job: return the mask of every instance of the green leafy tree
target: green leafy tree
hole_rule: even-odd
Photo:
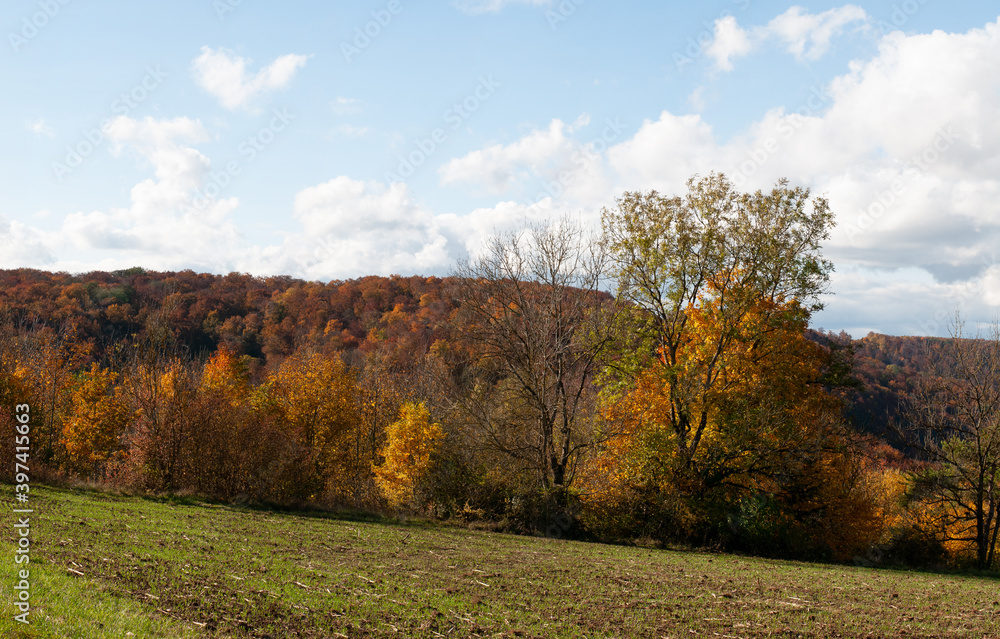
[[[733,366],[743,366],[756,350],[763,352],[771,332],[787,330],[788,325],[807,326],[810,315],[822,307],[818,296],[826,291],[832,264],[821,256],[820,247],[835,222],[825,198],[811,198],[809,189],[791,188],[782,179],[769,192],[740,193],[724,175],[714,174],[690,179],[686,196],[665,197],[657,193],[627,193],[616,201],[616,208],[603,210],[604,240],[611,256],[618,297],[635,308],[629,333],[649,350],[647,362],[635,361],[636,370],[624,370],[625,377],[636,377],[642,369],[655,369],[666,406],[660,413],[676,449],[676,464],[696,485],[703,483],[697,463],[713,416],[727,396],[726,389],[742,379]],[[700,327],[711,324],[712,332],[706,335]]]

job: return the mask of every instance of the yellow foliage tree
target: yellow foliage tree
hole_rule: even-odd
[[[359,420],[356,383],[353,376],[339,357],[328,357],[318,353],[290,357],[284,361],[277,373],[271,376],[265,386],[266,399],[255,398],[254,402],[261,408],[269,408],[277,413],[280,422],[305,450],[308,456],[311,476],[307,480],[308,486],[299,486],[308,498],[325,489],[333,497],[344,498],[351,497],[352,485],[357,485],[352,453],[351,437]]]
[[[221,349],[216,352],[203,369],[201,380],[201,391],[219,395],[227,400],[233,407],[245,405],[249,400],[251,395],[250,376],[248,361],[249,356],[239,357],[227,349]]]
[[[66,448],[71,465],[79,472],[89,475],[98,475],[102,464],[108,461],[119,447],[119,440],[129,423],[130,412],[115,383],[118,377],[117,373],[99,367],[95,362],[88,371],[80,375],[77,383],[71,394],[72,411],[63,429],[63,443]]]
[[[415,487],[431,466],[431,457],[445,436],[440,424],[431,422],[429,412],[423,403],[405,403],[401,409],[399,419],[386,428],[387,443],[382,452],[384,464],[373,467],[377,484],[393,507],[398,507],[413,500]]]

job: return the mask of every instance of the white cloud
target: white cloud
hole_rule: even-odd
[[[443,184],[462,182],[481,184],[494,194],[505,193],[533,175],[539,173],[543,167],[557,157],[565,155],[570,149],[571,141],[567,134],[567,125],[559,119],[554,119],[546,130],[536,130],[516,142],[506,145],[497,144],[450,161],[441,168],[440,173]]]
[[[18,221],[12,221],[0,214],[0,268],[22,268],[27,267],[46,268],[55,261],[52,238]]]
[[[750,34],[739,26],[734,16],[727,16],[716,20],[714,27],[714,38],[711,44],[706,48],[706,52],[715,62],[715,67],[721,70],[728,71],[733,69],[732,59],[746,55],[752,48],[752,44]]]
[[[550,4],[552,0],[454,0],[453,5],[462,12],[474,15],[486,13],[495,13],[500,11],[506,6],[513,4],[527,4],[535,6],[542,6]]]
[[[211,165],[209,159],[188,144],[206,141],[208,134],[199,122],[186,118],[158,120],[148,117],[140,121],[122,116],[113,121],[106,131],[115,153],[129,152],[153,169],[154,177],[138,183],[131,189],[131,205],[127,208],[113,208],[108,211],[78,212],[66,216],[60,229],[64,244],[84,255],[101,255],[105,264],[113,264],[115,268],[139,262],[153,268],[199,268],[209,270],[224,270],[234,255],[238,234],[228,214],[239,204],[235,198],[201,200],[200,192]]]
[[[666,192],[682,191],[689,177],[695,173],[706,173],[728,164],[723,161],[726,153],[715,141],[711,127],[698,115],[678,116],[664,110],[657,121],[646,120],[633,137],[611,148],[608,155],[611,166],[617,173],[623,187],[629,189],[655,189]]]
[[[309,278],[353,277],[371,274],[414,273],[440,272],[453,262],[454,256],[449,251],[448,238],[443,235],[432,214],[415,203],[404,184],[399,183],[387,186],[379,183],[358,181],[342,176],[328,182],[304,189],[295,196],[294,215],[301,225],[301,231],[290,235],[280,247],[272,247],[262,252],[262,258],[280,272],[297,273]]]
[[[497,144],[448,161],[440,170],[442,184],[466,183],[480,186],[495,195],[520,195],[520,200],[535,201],[550,197],[567,199],[579,203],[591,203],[604,199],[612,186],[607,180],[602,152],[622,131],[603,122],[603,130],[588,142],[582,142],[573,137],[591,124],[591,117],[584,113],[570,126],[558,119],[553,120],[547,129],[535,130],[507,145]]]
[[[391,274],[447,274],[453,270],[458,259],[478,253],[491,234],[519,229],[527,222],[540,222],[573,212],[557,205],[549,198],[531,205],[508,201],[462,214],[434,214],[415,200],[405,184],[360,181],[341,175],[333,180],[302,190],[295,196],[295,216],[301,228],[288,235],[281,245],[249,249],[237,263],[237,270],[266,273],[287,273],[310,279],[328,279]]]
[[[849,24],[868,22],[868,16],[862,8],[849,4],[817,14],[811,14],[799,6],[794,6],[770,21],[767,25],[743,29],[734,16],[725,16],[716,20],[714,26],[714,38],[704,51],[713,61],[715,70],[732,71],[734,59],[748,55],[754,48],[769,40],[780,40],[789,52],[799,60],[817,60],[827,52],[833,38],[841,34]]]
[[[838,8],[831,9],[819,14],[810,14],[801,7],[793,6],[784,13],[770,21],[766,29],[767,35],[779,38],[785,42],[789,51],[799,59],[817,60],[828,50],[832,38],[842,33],[846,26],[855,22],[865,22],[868,17],[865,11],[860,7],[848,4]]]
[[[294,215],[301,225],[301,231],[289,235],[281,246],[262,249],[256,261],[263,261],[271,272],[295,273],[311,279],[354,277],[372,274],[415,273],[439,273],[450,269],[462,248],[450,240],[447,232],[432,214],[413,200],[405,184],[397,183],[388,186],[377,182],[363,182],[340,176],[328,182],[304,189],[295,196]]]
[[[44,119],[40,118],[28,123],[27,128],[34,133],[39,136],[43,135],[49,138],[53,138],[55,135],[55,131],[51,126],[47,125]]]
[[[252,108],[258,99],[270,92],[287,88],[298,69],[304,66],[310,56],[291,54],[280,56],[269,65],[254,73],[247,70],[252,60],[235,55],[232,51],[222,48],[216,50],[204,45],[201,50],[201,55],[193,61],[192,66],[195,81],[210,94],[217,98],[222,106],[229,110],[246,109]]]

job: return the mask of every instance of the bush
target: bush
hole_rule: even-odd
[[[809,557],[813,559],[825,558],[826,549],[819,546],[809,533],[808,528],[795,520],[773,495],[758,493],[740,499],[718,525],[720,544],[724,550],[740,552],[753,555],[786,558]]]
[[[907,526],[895,532],[892,536],[888,544],[882,551],[881,562],[918,568],[927,567],[939,567],[947,564],[948,554],[942,542],[937,536],[915,526]]]
[[[583,525],[589,533],[605,541],[630,541],[636,539],[652,540],[658,543],[689,542],[703,525],[703,519],[691,506],[689,502],[675,493],[655,487],[630,486],[617,491],[611,497],[592,502],[587,501],[581,516]]]

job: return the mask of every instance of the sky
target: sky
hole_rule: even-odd
[[[957,310],[974,324],[995,319],[1000,300],[1000,13],[995,2],[782,2],[727,0],[700,3],[579,0],[383,0],[351,2],[228,0],[6,0],[0,8],[0,243],[0,267],[76,272],[130,268],[281,274],[322,281],[372,275],[448,275],[491,234],[567,216],[598,229],[601,211],[628,190],[682,195],[691,176],[723,172],[742,190],[770,189],[782,177],[828,199],[838,224],[822,251],[835,265],[825,309],[813,317],[813,327],[853,334],[945,335]]]

